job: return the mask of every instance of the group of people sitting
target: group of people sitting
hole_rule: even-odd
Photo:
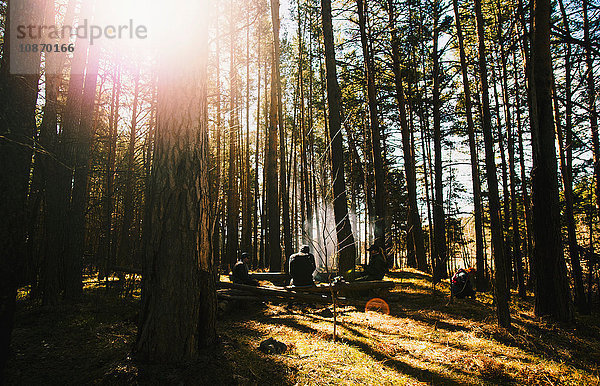
[[[288,262],[290,281],[291,286],[299,287],[310,286],[314,285],[314,275],[317,268],[314,255],[310,251],[309,245],[303,245],[298,253],[291,255]],[[356,272],[355,276],[357,281],[382,280],[388,271],[388,265],[385,257],[382,248],[376,245],[372,245],[368,250],[370,255],[369,261],[362,271]],[[234,283],[257,286],[259,282],[251,277],[248,270],[249,257],[248,253],[243,252],[238,261],[233,268],[231,278]]]
[[[309,245],[303,245],[299,252],[290,256],[288,264],[290,280],[290,285],[297,287],[305,287],[314,285],[314,275],[317,268],[314,255],[310,251]],[[372,245],[368,250],[369,254],[369,261],[362,271],[354,272],[355,281],[361,281],[382,280],[388,271],[388,265],[384,254],[382,248],[376,245]],[[475,271],[474,267],[466,269],[459,269],[453,276],[450,283],[452,296],[458,298],[475,297],[475,292],[473,282],[473,278]],[[256,286],[259,285],[258,281],[250,276],[248,268],[249,260],[249,253],[243,252],[238,261],[233,268],[231,278],[234,283]]]

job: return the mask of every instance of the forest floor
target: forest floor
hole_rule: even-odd
[[[83,300],[78,304],[47,308],[26,299],[19,300],[12,343],[12,356],[7,369],[7,383],[28,385],[49,384],[210,384],[214,385],[235,384],[285,385],[304,384],[366,384],[373,385],[424,384],[527,384],[531,385],[600,384],[600,319],[598,314],[577,317],[575,323],[560,325],[534,318],[532,300],[522,301],[513,296],[512,310],[513,326],[511,332],[497,327],[490,294],[477,294],[477,300],[449,300],[448,283],[441,283],[433,296],[429,277],[417,271],[390,272],[388,278],[399,283],[389,296],[390,315],[382,314],[350,307],[338,308],[337,340],[333,342],[333,326],[330,307],[281,302],[233,303],[220,311],[218,329],[220,344],[216,349],[204,352],[197,362],[174,365],[141,364],[129,355],[136,335],[136,321],[139,298],[135,296],[123,297],[116,288],[107,288],[93,279],[86,283]],[[289,350],[282,354],[265,354],[259,351],[259,343],[269,337],[285,343]]]

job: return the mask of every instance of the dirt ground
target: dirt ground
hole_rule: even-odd
[[[109,288],[92,280],[87,283],[82,303],[49,309],[25,298],[19,301],[13,336],[12,357],[7,367],[8,384],[25,385],[54,384],[84,384],[267,385],[354,384],[377,385],[422,384],[450,385],[475,384],[586,385],[600,384],[600,315],[578,316],[573,324],[559,325],[533,317],[532,300],[522,301],[513,296],[512,313],[513,328],[509,331],[496,327],[491,295],[478,293],[477,300],[456,300],[450,304],[447,283],[441,283],[433,295],[429,276],[415,271],[391,272],[388,278],[399,283],[387,298],[390,310],[390,315],[350,307],[338,308],[336,334],[334,342],[332,306],[282,302],[248,302],[234,301],[220,304],[218,331],[220,338],[219,347],[205,352],[193,363],[162,365],[140,363],[129,353],[135,340],[138,299],[136,293],[125,298],[117,287]],[[287,344],[287,352],[267,355],[259,350],[259,343],[270,337]]]

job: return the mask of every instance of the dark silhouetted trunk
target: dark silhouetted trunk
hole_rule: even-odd
[[[284,252],[285,262],[290,257],[293,252],[292,247],[292,241],[290,223],[290,212],[288,182],[288,178],[286,178],[287,169],[285,138],[285,129],[283,113],[281,84],[280,75],[280,40],[279,33],[280,29],[279,10],[279,0],[271,0],[271,11],[273,30],[274,57],[273,64],[273,75],[274,83],[271,87],[276,86],[277,104],[277,112],[279,131],[279,192],[281,200],[281,219],[283,222],[283,234]]]
[[[267,233],[266,254],[265,258],[269,262],[271,271],[277,272],[282,270],[282,266],[280,233],[280,216],[278,174],[277,170],[278,148],[278,95],[277,91],[278,79],[276,70],[278,67],[278,56],[279,48],[274,47],[272,51],[271,59],[271,76],[270,93],[267,140],[267,147],[265,163],[266,202],[267,220]],[[272,20],[276,17],[273,14],[275,6],[273,2],[276,2],[277,12],[278,13],[279,4],[277,0],[272,0]],[[277,24],[278,26],[279,20],[277,15]],[[279,40],[277,31],[277,41]],[[275,30],[273,34],[275,39]]]
[[[453,4],[458,41],[463,86],[465,97],[465,109],[467,121],[467,128],[470,154],[474,209],[475,236],[476,248],[476,286],[478,291],[487,291],[489,283],[487,281],[485,268],[484,255],[483,228],[481,194],[481,185],[478,166],[478,157],[472,108],[471,94],[468,77],[468,71],[462,29],[458,4],[458,0],[453,0]]]
[[[512,227],[511,239],[509,245],[512,249],[512,264],[507,264],[507,270],[514,266],[516,281],[520,297],[525,298],[526,296],[521,249],[521,238],[519,228],[519,221],[517,213],[516,179],[515,166],[514,141],[513,121],[512,120],[509,94],[508,81],[507,59],[502,33],[502,13],[498,10],[498,30],[497,34],[499,43],[499,50],[502,74],[501,75],[501,81],[502,96],[506,126],[508,162],[508,175],[510,186],[510,208],[504,208],[506,213],[510,209],[510,217],[506,217],[505,222],[510,218]],[[512,273],[509,269],[509,277],[512,277]],[[498,2],[498,9],[502,8]],[[505,206],[507,200],[505,198]]]
[[[532,173],[534,262],[536,282],[535,289],[536,296],[535,311],[536,316],[549,315],[561,321],[571,320],[573,316],[561,239],[560,222],[560,213],[554,125],[551,90],[552,80],[552,71],[550,47],[550,19],[551,9],[550,0],[535,0],[534,7],[533,42],[532,47],[533,81],[535,88],[534,100],[532,104],[537,113],[537,125],[532,127],[533,167]]]
[[[410,128],[407,120],[406,103],[404,92],[404,87],[400,70],[400,51],[395,23],[395,6],[392,0],[388,0],[388,8],[391,33],[392,58],[393,64],[395,88],[395,94],[398,106],[400,123],[402,134],[403,152],[408,198],[408,228],[407,239],[410,240],[413,246],[416,263],[419,270],[427,272],[429,268],[425,254],[424,239],[420,216],[417,203],[417,192],[416,163]]]
[[[587,89],[588,103],[588,111],[590,122],[590,126],[592,137],[593,156],[594,166],[595,193],[596,197],[596,209],[600,208],[600,140],[598,132],[598,122],[596,104],[596,94],[592,50],[592,44],[590,36],[590,29],[588,16],[589,0],[583,0],[583,20],[585,52]]]
[[[134,204],[135,166],[135,147],[137,131],[138,106],[140,79],[140,71],[138,67],[134,77],[134,96],[132,110],[132,115],[129,140],[128,146],[126,175],[125,184],[125,191],[123,197],[123,218],[121,230],[119,246],[118,263],[125,266],[131,265],[132,261],[130,254],[132,253],[131,246],[132,237],[131,230],[134,212]]]
[[[241,241],[241,250],[250,254],[252,246],[252,217],[251,194],[250,154],[250,75],[250,24],[249,20],[250,16],[250,10],[248,5],[246,19],[246,82],[245,109],[246,113],[245,132],[245,140],[241,142],[244,144],[243,161],[244,167],[242,177],[243,182],[242,189],[242,218]]]
[[[513,270],[511,261],[512,257],[512,251],[510,229],[510,198],[508,182],[507,164],[505,152],[505,144],[500,115],[500,109],[499,95],[497,88],[498,79],[495,73],[495,66],[491,66],[495,104],[496,128],[497,139],[501,161],[500,167],[501,173],[503,194],[502,205],[504,214],[501,217],[503,229],[504,249],[504,256],[506,277],[509,288],[512,286],[512,274]],[[510,290],[508,294],[510,300]]]
[[[0,166],[0,193],[2,198],[0,202],[0,247],[2,255],[0,259],[0,383],[2,383],[4,366],[9,356],[9,349],[14,317],[16,293],[22,270],[22,266],[25,256],[26,226],[26,202],[32,156],[33,137],[35,128],[35,107],[38,90],[39,74],[13,74],[9,73],[10,59],[10,9],[15,6],[14,0],[8,2],[6,12],[4,38],[0,63]],[[38,69],[40,60],[39,55],[29,55],[31,69]],[[21,12],[31,12],[24,15],[26,20],[36,20],[34,9],[21,9]]]
[[[373,163],[375,188],[375,216],[374,231],[375,243],[382,247],[385,247],[386,215],[385,206],[385,171],[381,143],[381,132],[379,121],[376,89],[373,59],[369,49],[369,44],[366,29],[366,13],[368,9],[367,0],[357,0],[358,16],[360,34],[364,63],[364,67],[367,83],[367,95],[369,110],[369,115]]]
[[[240,202],[238,183],[238,151],[239,119],[238,115],[239,79],[237,71],[237,27],[234,16],[234,3],[230,1],[230,18],[229,22],[230,44],[230,69],[229,73],[230,79],[229,132],[228,141],[229,139],[228,170],[227,179],[228,183],[227,190],[227,209],[226,226],[227,230],[226,241],[226,259],[232,269],[238,259],[239,239],[239,224]]]
[[[433,247],[434,275],[434,283],[448,277],[447,269],[446,265],[448,256],[446,240],[446,232],[443,193],[442,153],[441,146],[442,139],[441,128],[441,115],[440,110],[441,106],[440,95],[440,68],[438,46],[439,34],[440,2],[434,0],[433,45],[433,116],[434,132],[433,136],[434,148],[434,172],[435,170],[433,213],[434,229]]]
[[[484,22],[481,7],[481,0],[475,0],[475,10],[477,25],[480,76],[482,107],[482,121],[485,149],[486,172],[488,181],[489,201],[493,257],[495,266],[495,276],[494,281],[495,285],[496,309],[498,324],[506,328],[510,328],[509,291],[505,268],[504,242],[503,237],[498,189],[497,172],[495,161],[494,143],[492,129],[490,110],[485,47]]]
[[[322,21],[325,51],[325,61],[327,82],[328,124],[329,153],[330,157],[333,188],[334,214],[335,219],[338,249],[338,266],[339,272],[345,275],[354,268],[356,255],[356,247],[348,215],[347,199],[344,168],[344,156],[341,131],[341,93],[337,79],[333,31],[330,0],[321,0]]]
[[[114,264],[113,259],[113,252],[114,248],[113,237],[113,229],[114,189],[114,182],[116,158],[117,134],[119,118],[121,86],[121,70],[119,65],[117,65],[112,76],[113,86],[107,137],[106,138],[106,147],[107,151],[105,169],[104,168],[105,181],[102,227],[103,231],[100,242],[100,252],[99,254],[103,261],[103,274],[104,278],[109,278]]]
[[[572,55],[571,44],[566,41],[565,64],[564,70],[565,84],[565,115],[564,128],[561,124],[556,85],[553,83],[553,98],[560,159],[560,169],[564,188],[565,206],[565,214],[567,229],[570,262],[573,279],[575,286],[574,299],[574,303],[578,311],[582,313],[589,313],[590,309],[586,300],[576,230],[576,225],[573,208],[574,204],[572,181],[573,177],[572,165],[573,161],[573,144],[572,121],[573,114],[572,69]],[[571,36],[569,20],[562,0],[559,1],[564,30],[567,36]]]

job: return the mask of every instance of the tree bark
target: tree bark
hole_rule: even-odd
[[[215,40],[215,57],[216,75],[215,79],[216,85],[216,110],[215,141],[216,152],[215,161],[215,182],[216,188],[212,195],[213,212],[215,217],[215,224],[212,231],[212,246],[213,260],[222,272],[228,272],[228,262],[221,252],[221,232],[222,228],[220,220],[222,213],[221,201],[222,197],[221,193],[222,189],[222,158],[221,144],[223,135],[222,130],[221,99],[221,64],[220,59],[221,49],[220,47],[221,37],[217,36]],[[219,11],[215,17],[215,29],[219,29]],[[219,5],[216,9],[219,10]]]
[[[500,170],[501,168],[502,188],[503,192],[502,203],[503,215],[501,219],[503,227],[504,253],[505,268],[507,284],[509,288],[512,286],[513,269],[512,264],[512,252],[510,228],[510,199],[506,157],[505,153],[504,140],[500,115],[500,109],[499,94],[497,88],[498,79],[495,73],[495,66],[491,66],[491,77],[493,81],[493,87],[495,103],[495,107],[497,140],[501,159]],[[508,294],[510,300],[510,290]]]
[[[501,219],[497,176],[490,110],[485,47],[484,22],[481,7],[481,0],[474,0],[477,29],[482,108],[482,123],[484,136],[486,169],[488,184],[492,242],[492,249],[495,267],[495,290],[497,319],[500,327],[510,328],[509,292],[506,275],[505,266],[504,244]]]
[[[0,260],[0,383],[2,383],[4,366],[9,356],[9,349],[14,318],[16,293],[22,270],[22,264],[25,257],[26,225],[26,204],[32,154],[31,149],[35,126],[35,108],[39,77],[38,73],[22,75],[9,73],[10,59],[10,10],[14,5],[14,0],[7,3],[3,46],[2,50],[3,54],[0,60],[0,166],[0,192],[1,196],[0,205],[0,249],[2,256]],[[37,9],[23,9],[22,12],[29,12],[27,20],[35,20]],[[39,68],[39,55],[30,55],[32,68]]]
[[[588,112],[590,119],[590,128],[592,136],[593,157],[596,203],[596,209],[600,209],[600,138],[598,132],[598,122],[596,104],[596,94],[594,73],[593,66],[592,45],[590,35],[590,29],[588,16],[589,0],[583,0],[583,22],[585,50],[586,71],[588,106]]]
[[[78,163],[78,158],[83,156],[85,142],[79,131],[83,102],[84,75],[88,54],[89,43],[84,39],[78,39],[75,45],[75,50],[71,63],[71,68],[65,109],[62,115],[60,144],[58,150],[58,154],[71,169],[59,169],[59,174],[56,183],[65,197],[60,198],[66,202],[67,207],[61,215],[65,225],[65,247],[62,258],[64,279],[61,283],[65,298],[75,301],[81,295],[81,257],[79,253],[85,234],[83,227],[79,227],[85,208],[81,208],[82,193],[82,183],[81,174],[83,165]],[[79,14],[79,20],[91,17],[94,4],[94,0],[84,3]],[[77,179],[77,202],[75,202],[75,172],[79,165],[79,173]]]
[[[533,67],[531,57],[532,33],[527,27],[527,22],[525,16],[525,7],[522,0],[518,0],[518,11],[520,30],[517,31],[523,38],[521,40],[521,52],[523,59],[523,71],[527,95],[526,101],[529,114],[528,119],[531,128],[537,125],[537,109],[534,107],[536,98],[533,77]],[[533,254],[533,220],[532,201],[525,198],[528,197],[526,183],[522,184],[524,207],[525,205],[525,216],[527,228],[527,253],[529,264],[529,276],[527,284],[529,288],[533,290],[535,285],[535,272]],[[530,1],[528,5],[530,12],[529,24],[533,26],[533,1]],[[521,173],[523,178],[525,176],[524,159],[524,154],[521,150]],[[521,138],[522,133],[519,131],[520,150],[523,144]],[[520,126],[520,120],[516,123]],[[522,182],[527,180],[522,178]]]
[[[106,138],[106,146],[107,152],[104,172],[105,178],[105,184],[103,202],[102,234],[100,240],[100,257],[103,261],[101,274],[106,280],[110,275],[112,270],[114,245],[113,240],[113,221],[112,221],[114,205],[114,182],[116,158],[117,135],[119,118],[121,86],[121,70],[120,65],[116,65],[112,77],[112,90],[108,132]]]
[[[366,13],[368,9],[367,0],[357,0],[358,16],[361,43],[364,61],[364,69],[367,82],[367,97],[368,101],[371,139],[373,161],[375,189],[375,214],[374,233],[375,243],[381,247],[385,247],[386,217],[385,202],[386,198],[385,183],[385,170],[381,144],[381,131],[379,122],[377,96],[376,92],[375,81],[374,67],[372,55],[369,50],[369,46],[366,28]]]
[[[434,1],[433,19],[434,17],[433,34],[433,97],[434,145],[434,165],[435,173],[433,214],[434,226],[434,282],[437,282],[444,278],[448,277],[446,265],[448,257],[446,238],[446,230],[443,194],[443,181],[441,145],[442,138],[441,129],[441,115],[440,110],[441,106],[440,95],[440,70],[438,46],[439,32],[440,4],[438,0]]]
[[[556,126],[560,160],[560,170],[564,188],[565,206],[565,215],[567,227],[569,254],[573,279],[575,285],[574,298],[574,304],[578,311],[582,313],[590,313],[590,307],[586,300],[585,292],[583,282],[583,277],[576,231],[576,224],[574,214],[574,200],[572,184],[573,175],[572,168],[572,154],[573,144],[572,121],[573,110],[572,91],[572,55],[571,44],[566,41],[565,64],[564,70],[565,82],[565,113],[564,130],[559,116],[560,114],[556,86],[553,81],[553,95],[554,109],[556,117]],[[564,30],[567,36],[571,37],[570,27],[570,23],[562,0],[559,1]]]
[[[267,185],[266,200],[267,220],[267,230],[266,259],[270,264],[270,271],[277,272],[282,270],[282,259],[280,233],[280,211],[279,188],[283,185],[278,183],[277,161],[278,159],[278,99],[279,37],[278,27],[279,25],[279,20],[278,16],[279,4],[278,0],[271,0],[271,7],[273,26],[273,45],[271,57],[271,74],[269,118],[267,149],[267,153],[265,163],[265,182]],[[277,17],[273,14],[276,7]],[[274,31],[277,23],[277,33]],[[279,178],[285,178],[284,174]]]
[[[209,216],[210,212],[208,176],[208,123],[207,82],[208,38],[207,23],[198,23],[204,27],[196,36],[200,45],[198,56],[188,61],[173,61],[167,49],[161,64],[158,100],[158,123],[156,133],[156,148],[151,179],[152,187],[148,202],[149,217],[148,242],[144,275],[141,321],[136,344],[136,352],[142,359],[162,362],[187,361],[197,358],[200,348],[214,345],[216,341],[216,291],[210,249],[210,234]],[[198,4],[200,14],[210,8],[205,0]]]
[[[331,0],[321,0],[322,22],[325,51],[325,60],[327,83],[328,120],[329,150],[333,189],[334,213],[336,228],[338,255],[338,271],[344,275],[355,268],[356,247],[348,215],[347,198],[345,180],[342,137],[341,132],[341,93],[337,78],[331,8]]]
[[[258,266],[259,254],[258,242],[259,238],[258,226],[260,216],[261,221],[261,232],[264,227],[263,218],[261,214],[259,217],[259,198],[260,194],[259,185],[259,164],[260,148],[261,106],[261,47],[261,35],[257,28],[257,78],[256,76],[257,84],[256,120],[255,153],[255,171],[254,182],[254,195],[253,200],[255,212],[254,214],[253,233],[253,240],[252,267],[254,268]],[[261,208],[261,212],[265,209]]]
[[[36,158],[34,173],[39,175],[43,185],[39,188],[42,190],[44,206],[44,253],[41,257],[40,276],[40,283],[43,305],[56,305],[60,297],[60,274],[62,267],[61,260],[64,255],[66,239],[65,218],[67,212],[70,186],[65,183],[59,183],[61,175],[68,174],[69,170],[64,162],[63,154],[59,146],[60,137],[57,133],[58,117],[59,92],[62,79],[62,72],[66,58],[66,53],[58,56],[50,55],[46,62],[46,80],[45,91],[46,97],[39,137],[40,145],[49,153],[40,153]],[[75,1],[70,1],[65,16],[66,24],[72,23],[75,13]],[[46,20],[53,20],[55,16],[54,2],[47,1]],[[62,42],[56,39],[57,43]],[[65,39],[62,43],[66,43]]]
[[[250,154],[250,50],[250,7],[248,2],[246,10],[246,89],[245,102],[246,120],[245,124],[246,130],[245,134],[243,163],[244,167],[243,172],[242,211],[241,250],[250,253],[252,248],[252,217],[251,194]]]
[[[459,49],[463,87],[465,98],[465,107],[467,122],[467,127],[470,155],[473,192],[475,232],[476,252],[476,285],[478,292],[487,291],[489,285],[485,273],[483,233],[482,206],[481,199],[481,184],[478,165],[479,164],[478,157],[475,134],[475,129],[472,110],[471,92],[469,84],[467,64],[462,29],[462,25],[458,5],[458,0],[453,0],[453,4]]]
[[[529,274],[530,276],[527,284],[530,288],[532,283],[531,276],[531,261],[533,246],[532,240],[531,205],[527,187],[527,182],[525,169],[524,150],[522,132],[521,107],[520,88],[518,78],[518,72],[516,66],[516,56],[513,51],[513,62],[515,63],[514,74],[514,81],[516,93],[516,115],[517,135],[519,151],[519,161],[521,185],[521,191],[523,206],[523,214],[525,221],[525,229],[526,233],[525,237],[526,247],[526,254],[527,260],[524,265],[523,271],[525,274],[525,266],[529,268]]]
[[[234,4],[232,0],[230,3],[230,18],[229,22],[230,44],[230,69],[229,73],[230,81],[230,88],[229,143],[229,152],[227,199],[227,215],[226,226],[227,230],[226,241],[226,259],[229,264],[229,269],[232,269],[238,259],[239,239],[239,223],[240,201],[238,182],[239,169],[238,166],[238,151],[240,151],[238,144],[239,126],[239,118],[237,113],[238,93],[239,82],[237,70],[237,29],[236,20],[234,14]]]
[[[82,96],[81,113],[75,147],[75,167],[73,177],[73,187],[71,201],[70,217],[71,221],[69,234],[71,238],[69,255],[65,269],[65,298],[69,300],[78,300],[82,292],[82,270],[83,256],[85,249],[86,223],[86,216],[88,205],[89,191],[88,186],[90,154],[94,133],[94,117],[100,49],[98,45],[92,45],[89,50]]]
[[[279,131],[279,170],[279,189],[281,208],[281,218],[283,225],[284,262],[293,254],[290,221],[290,212],[288,178],[285,177],[288,170],[286,158],[285,131],[285,127],[283,114],[282,93],[280,75],[280,40],[279,33],[280,29],[279,10],[279,0],[271,0],[271,11],[273,30],[274,58],[274,83],[277,93],[277,112]]]
[[[407,121],[406,100],[404,93],[404,87],[400,70],[400,51],[397,34],[395,12],[395,6],[392,0],[388,0],[388,9],[391,34],[392,58],[394,74],[395,92],[396,99],[399,111],[399,115],[402,137],[404,161],[408,199],[408,229],[407,238],[412,241],[417,267],[421,271],[428,272],[430,268],[427,262],[424,244],[424,237],[417,202],[416,160],[413,148],[410,128]]]
[[[138,68],[134,77],[134,94],[132,110],[132,115],[128,147],[127,160],[127,167],[125,185],[125,190],[123,200],[123,218],[120,237],[118,259],[120,265],[131,266],[131,229],[134,213],[134,193],[133,195],[135,180],[135,147],[137,131],[138,106],[140,79],[140,69]]]
[[[507,133],[508,173],[510,188],[510,199],[508,200],[510,204],[510,217],[512,229],[509,245],[512,249],[512,264],[507,264],[507,269],[514,267],[519,296],[524,299],[526,296],[521,249],[521,238],[519,228],[519,221],[517,213],[515,160],[514,149],[514,134],[509,95],[507,61],[506,53],[504,45],[502,15],[500,2],[497,2],[498,12],[498,28],[497,33],[499,44],[499,51],[502,74],[501,76],[502,80],[501,87]],[[509,271],[511,278],[513,272]]]
[[[561,240],[560,223],[560,210],[558,194],[558,186],[554,123],[552,108],[551,83],[552,72],[550,46],[550,19],[551,9],[550,0],[535,0],[534,7],[533,42],[532,48],[533,80],[535,91],[535,99],[532,105],[537,113],[537,125],[532,127],[533,167],[532,174],[533,200],[533,234],[534,246],[533,257],[536,274],[536,293],[535,312],[537,316],[548,315],[565,322],[573,317]]]

